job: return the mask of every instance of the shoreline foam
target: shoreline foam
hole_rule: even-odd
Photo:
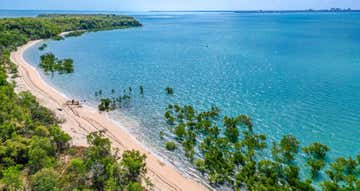
[[[89,132],[103,130],[105,135],[111,140],[114,148],[118,148],[122,151],[132,149],[138,150],[147,155],[147,161],[148,175],[154,185],[154,190],[208,190],[204,185],[188,178],[183,175],[176,169],[150,151],[141,143],[137,140],[123,127],[118,123],[116,123],[105,114],[97,112],[97,110],[89,106],[85,105],[81,108],[66,106],[64,104],[68,98],[63,94],[48,84],[41,76],[35,67],[25,61],[23,54],[29,48],[41,42],[42,40],[31,41],[22,46],[18,47],[17,51],[11,53],[11,61],[15,63],[18,67],[20,77],[16,78],[17,87],[16,92],[29,91],[38,99],[39,103],[55,112],[56,115],[66,121],[60,127],[72,137],[72,144],[78,146],[86,146],[86,136]]]

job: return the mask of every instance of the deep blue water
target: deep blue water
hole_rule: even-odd
[[[163,144],[172,136],[164,126],[163,115],[165,106],[170,103],[191,104],[200,109],[208,109],[212,105],[218,105],[226,115],[248,114],[252,117],[257,131],[266,134],[269,140],[279,140],[283,135],[294,134],[304,145],[317,141],[331,146],[330,157],[355,155],[360,153],[360,86],[360,13],[293,13],[289,14],[221,13],[133,13],[145,26],[138,28],[91,33],[75,38],[68,38],[63,41],[47,41],[48,47],[44,52],[39,52],[35,46],[26,52],[25,58],[35,66],[38,66],[39,56],[46,52],[52,52],[60,58],[73,58],[75,62],[75,73],[70,75],[56,76],[43,75],[47,81],[70,97],[87,100],[94,105],[97,103],[94,92],[101,89],[109,95],[112,88],[119,92],[132,85],[134,97],[130,108],[121,109],[126,115],[138,121],[141,125],[130,129],[143,143],[150,145],[158,153],[175,162],[177,166],[182,166],[180,153],[175,154],[165,151]],[[165,86],[174,87],[175,96],[167,96],[164,91]],[[144,85],[145,93],[143,97],[138,94],[139,85]],[[164,140],[159,140],[159,133],[162,129],[167,134]]]

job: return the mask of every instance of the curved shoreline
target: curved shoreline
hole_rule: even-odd
[[[45,82],[38,71],[31,65],[24,60],[23,55],[26,50],[43,40],[34,40],[22,46],[18,47],[17,51],[11,53],[10,59],[18,66],[19,77],[15,79],[17,85],[16,92],[29,91],[36,97],[40,104],[50,109],[59,117],[66,120],[61,125],[62,129],[72,137],[71,144],[78,146],[86,146],[86,135],[90,132],[101,130],[111,140],[113,148],[117,148],[121,151],[134,149],[146,154],[147,158],[146,163],[147,163],[148,175],[154,185],[154,190],[184,190],[182,191],[209,190],[205,186],[184,176],[176,169],[169,165],[147,149],[121,126],[116,124],[103,113],[100,113],[95,109],[88,106],[79,107],[69,106],[64,104],[68,99],[54,88]]]

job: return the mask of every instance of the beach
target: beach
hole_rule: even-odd
[[[37,98],[40,104],[52,110],[58,117],[65,121],[61,125],[62,129],[72,137],[71,144],[75,146],[87,146],[86,137],[90,132],[99,131],[104,132],[104,135],[110,139],[114,148],[118,148],[120,152],[133,149],[138,150],[142,153],[146,154],[147,158],[146,163],[149,177],[154,186],[154,190],[182,190],[186,191],[201,190],[208,190],[205,186],[200,183],[194,181],[190,178],[183,175],[175,168],[151,152],[132,136],[122,127],[115,123],[104,113],[97,112],[97,109],[84,105],[81,107],[65,104],[69,99],[45,82],[39,73],[35,68],[25,61],[23,57],[24,52],[30,47],[40,42],[40,39],[35,41],[31,41],[17,49],[17,51],[11,53],[11,61],[15,63],[18,67],[18,73],[19,77],[15,79],[17,85],[15,89],[16,93],[23,91],[28,91]]]

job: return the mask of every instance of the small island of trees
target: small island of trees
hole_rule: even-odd
[[[55,55],[51,53],[49,53],[42,55],[40,58],[40,62],[39,66],[47,73],[49,72],[53,73],[56,71],[60,74],[66,74],[71,73],[74,71],[73,66],[73,60],[71,59],[58,59]]]
[[[47,46],[47,44],[43,43],[38,49],[38,50],[43,51]]]

